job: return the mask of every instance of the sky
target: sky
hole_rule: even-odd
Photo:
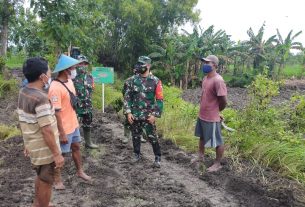
[[[265,31],[264,40],[276,34],[276,29],[278,28],[283,38],[284,39],[292,28],[294,34],[301,30],[304,32],[294,40],[300,42],[305,46],[305,0],[198,0],[198,3],[195,9],[200,9],[200,21],[199,25],[206,30],[210,25],[214,25],[217,30],[221,29],[225,30],[227,34],[231,35],[231,39],[235,41],[249,39],[247,31],[251,26],[255,34],[256,34],[265,21]],[[187,31],[191,32],[192,28],[190,24],[183,26]]]

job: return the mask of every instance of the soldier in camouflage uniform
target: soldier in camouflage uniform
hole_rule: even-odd
[[[152,145],[153,150],[155,157],[154,167],[160,167],[161,156],[161,152],[156,132],[155,119],[160,117],[163,109],[163,97],[162,84],[160,80],[155,76],[150,73],[151,61],[150,57],[142,56],[138,58],[138,62],[141,66],[139,69],[139,73],[131,77],[126,88],[124,95],[124,114],[126,114],[131,129],[132,135],[134,152],[135,156],[135,161],[139,161],[140,159],[141,136],[144,128],[147,135],[149,141]]]
[[[131,136],[130,125],[126,117],[123,124],[124,126],[124,137],[122,141],[125,144],[127,144]],[[132,80],[132,76],[127,79],[126,80],[123,86],[123,87],[122,91],[123,97],[126,91],[130,81]],[[136,64],[134,67],[133,71],[133,75],[135,75],[139,73],[139,70],[141,66],[141,64]],[[146,143],[147,135],[146,137],[146,133],[143,129],[143,133],[141,137],[141,141],[142,143]],[[143,138],[144,137],[146,138]]]
[[[91,137],[92,111],[93,110],[92,103],[92,95],[94,87],[94,81],[92,76],[88,71],[88,67],[89,63],[86,57],[82,55],[81,54],[78,58],[78,59],[83,61],[76,68],[77,72],[77,76],[73,80],[77,95],[80,100],[78,108],[76,110],[77,116],[81,119],[85,142],[85,147],[93,149],[95,149],[99,147],[91,142]]]

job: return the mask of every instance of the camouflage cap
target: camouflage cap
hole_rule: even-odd
[[[79,61],[84,62],[89,64],[89,62],[86,56],[82,55],[78,55],[77,58]]]
[[[140,56],[138,59],[138,63],[149,64],[151,64],[151,58],[150,58],[147,56]]]

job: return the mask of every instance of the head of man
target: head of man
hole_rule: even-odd
[[[218,67],[219,61],[218,57],[214,55],[210,55],[205,58],[201,58],[201,61],[203,61],[204,65],[203,64],[202,71],[206,74],[207,74],[213,71],[216,71],[217,67]]]
[[[76,58],[80,61],[82,61],[77,65],[81,67],[86,67],[90,64],[86,56],[82,55],[80,55]]]
[[[77,74],[76,70],[76,66],[80,63],[80,61],[65,55],[61,55],[59,59],[58,58],[58,63],[56,64],[55,69],[53,72],[54,73],[58,72],[58,78],[65,80],[67,79],[71,79],[75,78]]]
[[[27,79],[29,84],[36,85],[38,88],[43,89],[48,89],[50,85],[51,79],[51,70],[49,69],[47,60],[41,57],[35,57],[27,59],[23,65],[23,73],[26,78]]]
[[[144,74],[148,71],[150,71],[151,65],[151,59],[147,56],[140,56],[138,59],[137,66],[138,64],[138,70],[137,70],[140,74]]]

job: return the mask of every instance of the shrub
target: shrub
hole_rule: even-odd
[[[15,92],[18,90],[18,85],[17,80],[13,79],[9,80],[4,80],[1,76],[0,78],[0,97],[3,97],[10,93]]]
[[[21,134],[20,130],[16,127],[12,127],[4,125],[1,124],[0,127],[0,140],[4,140],[12,137],[21,135]]]
[[[4,69],[6,62],[5,57],[4,56],[0,56],[0,71],[1,73]]]
[[[255,78],[251,75],[247,74],[243,74],[242,76],[235,76],[231,78],[228,82],[228,86],[233,87],[245,87],[251,84],[254,79]]]

